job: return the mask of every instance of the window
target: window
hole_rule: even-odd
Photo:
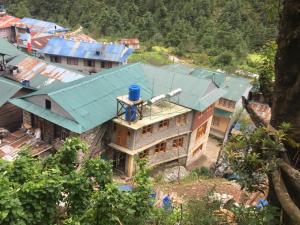
[[[163,151],[164,153],[166,150],[166,142],[162,142],[156,145],[155,146],[155,153],[158,153]]]
[[[117,130],[117,126],[114,122],[113,127],[113,131],[116,131]]]
[[[61,63],[61,57],[59,56],[50,56],[50,61],[56,63]]]
[[[152,125],[149,125],[142,128],[142,134],[151,133],[152,133],[153,127],[152,129]]]
[[[164,121],[160,121],[159,124],[159,128],[167,128],[169,125],[169,120],[162,120]]]
[[[196,138],[197,139],[201,138],[206,132],[207,125],[207,121],[206,123],[200,126],[197,131]]]
[[[173,148],[183,147],[184,139],[185,138],[181,137],[173,140],[173,146],[172,144]]]
[[[139,157],[140,159],[144,159],[148,157],[149,155],[149,149],[145,150],[143,152],[139,153]]]
[[[84,66],[91,67],[95,67],[95,61],[93,60],[84,60]]]
[[[220,118],[214,116],[212,121],[212,125],[215,126],[219,126],[220,122]]]
[[[105,68],[105,62],[101,62],[101,68]]]
[[[45,108],[51,110],[51,101],[46,99],[45,102]]]
[[[203,144],[202,144],[192,152],[193,157],[195,155],[202,150],[203,146]]]
[[[130,136],[131,134],[130,130],[129,132],[128,130],[127,135]]]
[[[176,124],[177,126],[184,125],[187,123],[187,114],[182,114],[184,115],[180,115],[176,117]]]
[[[76,58],[67,58],[67,64],[72,65],[78,65],[78,59]]]
[[[107,68],[112,68],[112,62],[107,62]]]

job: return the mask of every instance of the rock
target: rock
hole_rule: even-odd
[[[4,138],[8,136],[10,132],[7,130],[3,128],[0,128],[0,139]]]
[[[185,167],[181,166],[179,166],[174,167],[166,169],[165,170],[163,173],[163,178],[165,182],[170,182],[178,180],[178,175],[180,179],[181,179],[187,176],[189,173],[186,169]]]

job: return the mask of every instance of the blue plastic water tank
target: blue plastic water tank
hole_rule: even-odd
[[[128,121],[135,121],[136,119],[137,110],[136,106],[128,106],[125,111],[125,120]]]
[[[130,85],[129,88],[129,94],[128,94],[130,102],[131,101],[136,101],[140,99],[140,89],[141,89],[139,85],[133,84],[134,85]]]

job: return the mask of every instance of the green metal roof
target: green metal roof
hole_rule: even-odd
[[[0,77],[0,107],[4,104],[19,91],[22,87],[19,83],[12,81],[3,77]]]
[[[230,118],[233,113],[227,111],[217,108],[214,109],[214,114],[221,117]]]
[[[179,74],[175,74],[167,70],[152,66],[136,63],[118,67],[68,83],[51,85],[21,98],[12,100],[12,103],[41,117],[77,133],[82,133],[95,127],[115,117],[117,104],[116,97],[128,94],[128,87],[132,84],[137,84],[141,86],[141,97],[145,100],[149,100],[151,97],[166,93],[177,88],[181,88],[182,92],[178,97],[174,97],[171,101],[180,105],[200,111],[204,110],[225,94],[224,90],[217,88],[210,79],[200,79],[196,77]],[[26,99],[28,96],[47,95],[61,107],[70,114],[74,121],[62,117],[57,115],[55,116],[50,112],[33,104]]]
[[[11,57],[13,57],[18,55],[25,54],[22,52],[13,45],[6,40],[2,38],[0,38],[0,55],[5,55]]]
[[[193,71],[193,68],[190,67],[184,64],[171,64],[163,66],[161,68],[168,70],[172,72],[174,72],[188,75],[189,74]]]
[[[195,76],[201,78],[205,78],[209,79],[213,81],[220,87],[227,91],[227,92],[224,96],[225,99],[228,99],[234,101],[238,101],[243,95],[246,91],[246,90],[251,88],[251,81],[245,78],[240,77],[223,73],[211,71],[209,70],[198,68],[191,72],[191,76]]]
[[[67,129],[77,133],[82,133],[81,126],[75,122],[66,118],[56,114],[40,106],[31,103],[31,102],[21,99],[13,99],[9,101],[15,105],[21,108],[38,116],[56,124],[66,128]]]

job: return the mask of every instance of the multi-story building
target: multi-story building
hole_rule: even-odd
[[[252,87],[251,81],[247,79],[242,77],[209,70],[205,69],[197,68],[192,68],[186,65],[182,64],[172,64],[170,65],[161,67],[174,73],[181,73],[190,76],[200,77],[199,78],[212,80],[218,87],[222,88],[226,92],[222,98],[216,103],[214,111],[214,115],[210,132],[214,136],[223,140],[226,141],[229,133],[233,125],[236,121],[238,119],[238,115],[242,106],[242,96],[247,97]]]
[[[115,168],[120,170],[128,176],[132,175],[135,169],[134,156],[147,157],[151,165],[156,165],[177,160],[186,165],[198,159],[206,150],[206,145],[212,119],[214,105],[225,92],[219,88],[210,80],[198,78],[191,76],[187,77],[181,74],[175,74],[153,66],[140,64],[132,64],[105,71],[101,73],[68,83],[59,85],[51,85],[33,93],[10,101],[13,104],[24,110],[24,123],[33,130],[37,129],[41,130],[41,139],[48,143],[52,143],[70,136],[78,136],[87,141],[93,151],[104,152],[107,157],[113,159]],[[140,106],[139,111],[140,117],[133,121],[124,121],[121,114],[126,114],[126,108],[117,108],[118,101],[128,94],[128,87],[132,84],[138,84],[140,88]],[[162,102],[150,104],[151,100],[158,99],[154,96],[165,96]],[[170,92],[180,89],[180,94],[173,96]]]
[[[219,100],[215,106],[213,121],[212,120],[211,134],[226,141],[229,133],[232,128],[232,126],[236,121],[238,119],[238,115],[241,111],[242,105],[242,96],[247,98],[250,91],[252,87],[250,80],[237,76],[227,74],[219,72],[215,72],[207,70],[201,69],[195,69],[190,75],[212,80],[219,87],[225,90],[226,94],[221,98]]]
[[[39,51],[39,52],[45,56],[45,60],[50,62],[59,63],[85,73],[96,73],[104,69],[112,68],[127,63],[128,56],[132,53],[132,49],[127,47],[124,45],[109,43],[111,44],[102,44],[93,42],[85,41],[78,41],[57,37],[55,37],[50,39],[45,47]]]

